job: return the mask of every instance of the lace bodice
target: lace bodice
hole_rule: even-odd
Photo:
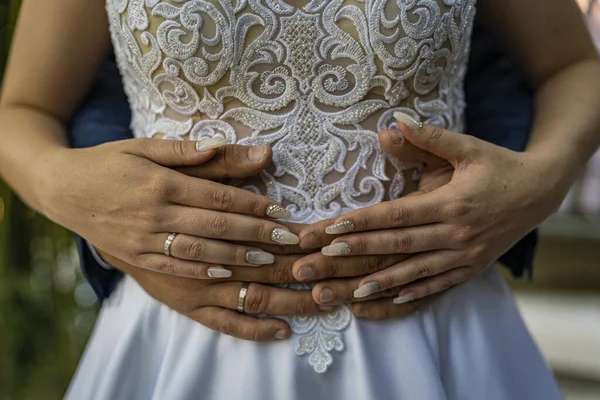
[[[338,216],[343,210],[353,209],[400,197],[405,187],[405,171],[415,166],[386,155],[379,146],[377,131],[394,126],[393,111],[403,111],[424,122],[463,132],[464,95],[462,91],[476,0],[106,0],[114,49],[133,114],[131,126],[136,136],[194,140],[221,135],[231,143],[248,144],[269,144],[273,149],[273,165],[256,180],[238,183],[251,190],[268,195],[288,208],[297,222],[309,222]],[[319,372],[324,372],[332,361],[331,351],[344,349],[341,332],[351,322],[349,307],[341,307],[329,316],[291,320],[292,329],[300,335],[297,354],[308,354],[311,365]]]

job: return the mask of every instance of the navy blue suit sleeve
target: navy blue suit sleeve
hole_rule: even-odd
[[[497,46],[494,39],[482,24],[480,20],[476,19],[472,41],[471,55],[465,83],[465,90],[467,107],[466,114],[467,133],[489,142],[517,151],[523,151],[527,145],[533,122],[533,93],[520,72]],[[521,277],[526,272],[531,279],[534,258],[539,232],[533,231],[527,235],[498,260],[508,267],[515,277]]]
[[[129,104],[123,90],[120,76],[114,60],[110,58],[104,64],[99,72],[96,82],[89,95],[76,114],[69,127],[69,140],[71,147],[78,148],[90,147],[112,141],[128,139],[133,137],[129,127],[131,117]],[[101,266],[93,256],[82,237],[77,236],[76,240],[80,256],[81,266],[84,274],[97,296],[100,303],[109,296],[122,276],[121,272],[113,269],[109,270]]]

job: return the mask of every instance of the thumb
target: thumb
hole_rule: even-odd
[[[382,147],[387,153],[401,160],[422,162],[431,167],[435,167],[443,164],[447,164],[447,161],[427,151],[417,147],[407,140],[403,140],[403,134],[398,130],[383,130],[379,132],[379,140]]]
[[[420,149],[430,152],[434,155],[446,160],[455,166],[466,159],[471,155],[469,150],[473,148],[474,137],[468,135],[457,133],[431,125],[424,125],[409,115],[399,112],[395,112],[394,117],[399,121],[398,125],[405,139]]]
[[[203,139],[199,141],[181,140],[170,140],[143,138],[128,140],[131,144],[130,153],[143,157],[160,165],[167,167],[176,167],[193,166],[205,163],[214,157],[216,153],[216,149],[222,146],[226,143],[224,138],[215,138]]]

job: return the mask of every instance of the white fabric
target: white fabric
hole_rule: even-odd
[[[204,399],[209,400],[294,400],[316,399],[339,400],[557,400],[562,398],[550,373],[522,322],[510,292],[495,269],[491,268],[482,275],[452,290],[434,304],[407,318],[377,322],[353,319],[345,333],[346,351],[334,354],[335,362],[325,374],[316,374],[305,360],[295,354],[293,340],[274,343],[257,343],[235,339],[212,331],[160,304],[151,298],[130,278],[126,278],[103,307],[94,332],[66,398],[70,400]]]
[[[271,197],[290,209],[295,221],[310,222],[339,215],[343,211],[399,197],[405,189],[404,170],[415,167],[386,155],[378,144],[377,130],[395,126],[391,113],[400,109],[423,121],[461,132],[464,106],[463,85],[475,8],[475,0],[315,0],[299,1],[269,0],[106,0],[115,51],[133,113],[132,128],[137,136],[198,139],[220,135],[232,143],[272,145],[273,165],[256,180],[234,183]],[[493,269],[450,292],[426,310],[407,318],[374,323],[356,320],[346,305],[325,316],[288,319],[295,335],[286,342],[257,344],[223,336],[189,320],[152,300],[128,277],[103,307],[97,326],[67,397],[71,399],[236,399],[254,400],[297,399],[461,399],[551,400],[561,398],[552,377],[523,326],[511,296]]]

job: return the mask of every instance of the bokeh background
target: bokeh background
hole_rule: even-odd
[[[63,395],[92,328],[98,309],[93,292],[81,274],[76,248],[71,234],[24,206],[0,180],[0,399],[60,399]],[[542,236],[535,269],[535,281],[510,281],[527,324],[557,376],[568,400],[600,400],[600,153],[598,153],[565,202],[560,213],[553,217],[542,226]],[[0,78],[9,47],[11,31],[17,16],[20,0],[0,0]],[[592,33],[600,46],[600,3],[595,0],[576,0],[588,18]]]

